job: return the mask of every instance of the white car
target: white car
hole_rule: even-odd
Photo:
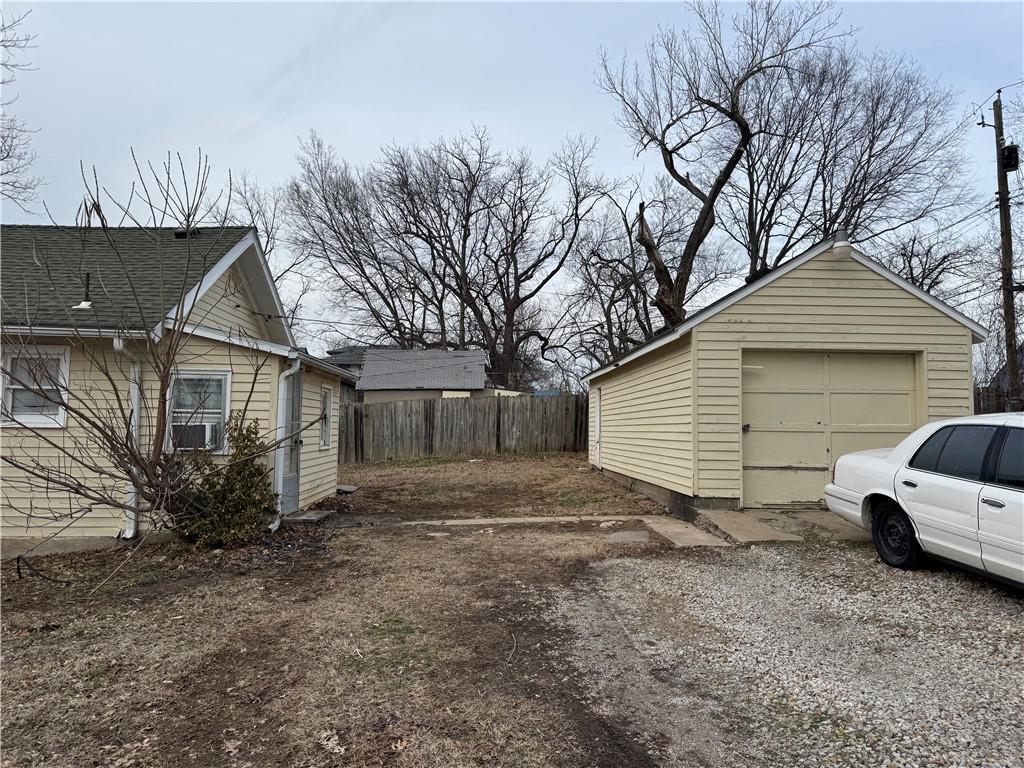
[[[841,456],[834,465],[833,480],[824,491],[830,511],[870,531],[880,558],[891,567],[912,568],[927,553],[1024,586],[1024,412],[965,417],[935,422],[917,430],[894,448],[856,452]]]

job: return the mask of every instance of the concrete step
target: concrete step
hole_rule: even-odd
[[[309,509],[307,510],[301,510],[289,514],[284,517],[284,522],[291,524],[310,524],[320,522],[336,510],[330,509],[321,509],[317,510]]]
[[[802,541],[802,537],[775,528],[758,518],[759,511],[751,510],[742,511],[728,510],[702,510],[699,514],[703,519],[709,522],[740,543],[748,543],[766,541]]]

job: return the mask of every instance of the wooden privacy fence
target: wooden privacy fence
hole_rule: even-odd
[[[532,396],[409,400],[371,404],[343,403],[340,427],[339,462],[343,464],[418,458],[571,451],[586,450],[588,430],[587,395],[581,394],[546,398]]]

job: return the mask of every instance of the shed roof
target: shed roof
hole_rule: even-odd
[[[582,378],[585,382],[683,337],[696,326],[815,257],[836,248],[845,248],[852,259],[924,301],[969,329],[975,341],[985,341],[989,332],[983,327],[936,297],[919,288],[854,248],[845,240],[845,233],[841,242],[835,237],[830,237],[817,243],[798,255],[755,280],[729,293],[689,316],[680,324],[663,330],[651,339],[610,363],[595,369]]]
[[[250,227],[214,227],[193,229],[186,239],[176,227],[150,228],[131,227],[87,230],[75,227],[27,225],[3,225],[0,229],[3,274],[0,289],[3,325],[41,327],[95,327],[138,330],[152,328],[241,240],[252,231]],[[88,273],[91,309],[71,310],[85,298],[85,280]]]
[[[467,350],[463,351],[435,350],[375,349],[366,351],[359,380],[356,387],[358,391],[432,389],[455,390],[484,390],[487,381],[485,372],[487,357],[483,350]]]

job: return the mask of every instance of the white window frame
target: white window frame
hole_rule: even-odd
[[[222,445],[219,449],[209,451],[213,455],[224,455],[230,452],[226,431],[226,425],[231,413],[231,377],[232,373],[230,369],[178,369],[174,371],[171,380],[166,404],[167,412],[167,425],[165,437],[165,444],[166,450],[187,453],[197,449],[174,447],[172,442],[174,390],[175,383],[181,379],[205,378],[207,379],[220,378],[224,380]]]
[[[34,358],[51,358],[60,360],[60,376],[62,384],[59,390],[62,394],[62,399],[67,403],[69,396],[70,368],[70,347],[66,345],[10,345],[3,351],[3,362],[4,370],[10,370],[13,358],[19,357]],[[53,416],[35,414],[20,416],[13,415],[10,411],[12,396],[12,383],[5,373],[2,384],[2,399],[3,407],[0,416],[0,426],[63,429],[66,425],[66,409],[63,405],[59,406],[57,414]],[[25,389],[15,384],[14,388]]]
[[[333,415],[335,405],[334,402],[334,388],[329,385],[323,385],[321,388],[320,406],[322,410],[321,425],[320,450],[326,450],[332,448],[332,435],[334,422]],[[323,396],[325,392],[329,395],[328,407],[325,412],[323,409]]]

